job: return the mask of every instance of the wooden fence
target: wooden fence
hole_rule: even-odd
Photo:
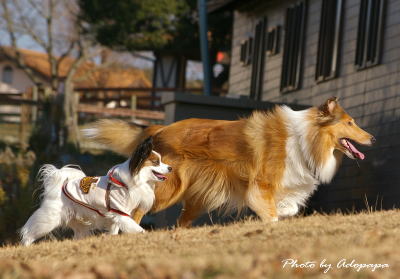
[[[161,105],[159,96],[155,96],[153,92],[158,91],[158,89],[150,88],[77,88],[74,92],[75,96],[74,100],[77,114],[71,117],[77,117],[80,124],[100,118],[105,117],[113,117],[124,118],[145,126],[154,123],[162,123],[164,119],[164,113]],[[43,105],[41,96],[44,92],[39,94],[37,89],[34,88],[26,92],[12,93],[4,93],[0,92],[0,140],[15,143],[19,143],[23,147],[27,145],[27,141],[33,124],[41,113]]]

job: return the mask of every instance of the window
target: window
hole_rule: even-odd
[[[281,27],[279,26],[277,26],[269,30],[267,37],[267,52],[268,56],[272,56],[277,54],[279,53],[280,35]]]
[[[316,82],[319,82],[337,77],[338,65],[338,60],[340,48],[341,28],[343,4],[343,0],[322,0],[322,10],[321,15],[319,37],[317,59],[315,78]]]
[[[385,0],[361,0],[360,9],[358,28],[356,51],[355,64],[358,69],[362,69],[379,64],[381,56],[381,50],[383,38],[383,32],[385,4]]]
[[[251,81],[250,88],[250,98],[253,99],[260,100],[262,93],[262,88],[264,72],[265,53],[266,31],[267,24],[267,20],[268,19],[264,18],[258,22],[255,28],[254,45],[252,59],[253,62],[252,67]]]
[[[293,6],[288,8],[286,12],[285,35],[283,55],[281,79],[281,92],[289,92],[300,88],[300,80],[303,58],[303,49],[305,34],[306,10],[306,1],[302,1]]]
[[[3,69],[2,76],[2,80],[3,82],[8,84],[12,84],[13,80],[13,71],[12,67],[8,66],[5,66]]]
[[[240,61],[244,67],[245,66],[250,65],[251,61],[252,50],[253,46],[253,40],[252,38],[248,38],[247,40],[242,41],[240,49]]]

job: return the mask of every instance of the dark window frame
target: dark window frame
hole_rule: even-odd
[[[240,61],[242,64],[242,66],[247,66],[251,64],[253,48],[253,38],[250,37],[242,41],[240,45]]]
[[[11,84],[13,83],[14,75],[14,71],[12,67],[8,65],[7,65],[3,67],[2,72],[2,82],[3,82],[7,84]]]
[[[267,18],[263,17],[256,25],[254,35],[254,42],[252,54],[252,67],[250,89],[250,99],[260,100],[262,96],[262,92],[264,75],[265,53],[266,40],[267,30]]]
[[[357,31],[357,36],[355,58],[355,66],[357,70],[362,70],[381,64],[384,33],[384,27],[386,19],[386,0],[361,0],[359,12],[359,19]]]
[[[339,72],[339,59],[341,48],[340,49],[341,44],[344,7],[343,9],[344,0],[323,0],[322,3],[320,25],[318,45],[317,60],[315,72],[315,81],[318,83],[333,79],[337,77]]]
[[[285,36],[282,63],[281,80],[280,89],[281,93],[288,93],[300,89],[302,84],[301,78],[303,73],[304,49],[305,41],[308,4],[308,0],[303,0],[286,9],[285,30]]]
[[[280,49],[280,41],[281,31],[281,27],[282,26],[278,25],[270,29],[269,30],[267,36],[266,50],[268,56],[273,56],[278,54]]]

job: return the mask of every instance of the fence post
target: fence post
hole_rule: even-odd
[[[32,105],[31,112],[31,119],[34,124],[37,120],[38,112],[38,103],[35,104],[37,105]],[[38,102],[38,88],[37,86],[33,86],[32,89],[32,101]]]
[[[77,142],[79,143],[80,134],[79,131],[79,111],[80,95],[78,92],[72,91],[73,97],[72,99],[73,103],[72,110],[73,123],[76,135]]]
[[[137,97],[136,95],[132,95],[131,98],[131,110],[137,110]],[[131,118],[131,121],[135,121],[136,119],[135,115],[134,117],[133,115]]]
[[[20,141],[21,150],[25,150],[28,146],[27,139],[28,135],[29,123],[29,115],[30,113],[29,108],[27,104],[21,103],[20,112],[20,137],[19,141]],[[23,101],[24,100],[28,100],[29,95],[30,95],[28,91],[24,91],[21,96]]]

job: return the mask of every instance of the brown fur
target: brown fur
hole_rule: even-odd
[[[275,198],[276,191],[282,191],[281,183],[285,167],[287,132],[285,128],[285,117],[279,107],[270,113],[256,112],[249,118],[233,121],[194,119],[179,121],[168,126],[152,126],[140,132],[136,127],[109,120],[94,125],[99,131],[99,135],[95,140],[107,144],[114,150],[128,156],[140,140],[148,136],[153,136],[154,149],[163,156],[163,161],[173,167],[174,171],[167,175],[168,179],[156,186],[156,199],[153,209],[153,213],[162,210],[180,201],[185,204],[178,224],[187,226],[204,211],[219,208],[229,210],[247,205],[265,221],[270,221],[277,217]],[[353,120],[338,105],[336,99],[330,99],[324,105],[310,110],[310,118],[315,124],[308,135],[316,163],[323,163],[331,146],[341,150],[338,138],[346,136],[363,144],[370,135],[356,126],[347,124]],[[142,214],[137,213],[134,220],[140,221]]]
[[[310,121],[317,118],[316,125],[309,131],[308,138],[312,148],[311,153],[317,165],[321,165],[326,161],[329,154],[329,147],[333,146],[337,150],[342,151],[339,153],[335,153],[336,156],[341,157],[345,149],[340,143],[338,139],[343,138],[349,138],[361,144],[369,145],[372,136],[357,126],[353,118],[345,112],[341,106],[337,103],[337,98],[334,97],[327,100],[328,101],[318,108],[312,108],[310,111]]]

